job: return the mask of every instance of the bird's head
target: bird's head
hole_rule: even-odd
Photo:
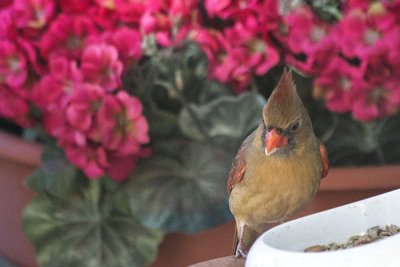
[[[310,132],[313,134],[311,123],[307,112],[303,105],[301,100],[297,93],[292,77],[292,72],[284,70],[283,74],[276,88],[275,88],[263,109],[262,142],[265,149],[266,156],[269,156],[279,151],[276,155],[288,153],[297,146],[296,145],[298,138],[305,138]]]

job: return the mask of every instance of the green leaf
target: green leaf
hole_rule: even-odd
[[[228,206],[228,196],[226,192],[226,183],[230,166],[233,158],[228,156],[222,151],[203,143],[178,141],[174,142],[168,141],[156,146],[153,156],[148,159],[140,161],[134,173],[125,189],[130,201],[130,206],[135,215],[147,226],[155,228],[160,228],[166,231],[180,231],[190,233],[196,232],[214,227],[232,218]]]
[[[201,104],[204,104],[213,100],[221,96],[225,96],[232,95],[231,89],[225,84],[222,84],[216,81],[205,79],[202,84],[203,88],[198,102]]]
[[[384,156],[386,163],[395,164],[399,164],[400,154],[400,113],[387,119],[383,119],[384,123],[382,128],[378,136],[380,145],[379,149],[384,152]]]
[[[314,13],[315,13],[321,18],[326,21],[331,22],[336,22],[340,20],[343,16],[343,15],[340,9],[340,1],[334,0],[312,0],[308,1],[308,3],[312,8]]]
[[[202,103],[218,95],[231,93],[231,89],[227,86],[217,82],[209,80],[207,76],[208,62],[207,57],[203,51],[195,44],[190,42],[185,45],[176,49],[162,52],[160,53],[164,56],[151,60],[155,60],[151,63],[157,70],[157,79],[152,80],[159,84],[161,80],[164,88],[168,91],[171,98],[178,96],[183,97],[186,101],[196,103]],[[158,90],[155,86],[152,88]],[[165,96],[163,100],[165,102]]]
[[[366,123],[352,118],[350,114],[341,114],[335,116],[332,133],[325,143],[327,148],[330,162],[333,166],[340,166],[363,165],[395,163],[399,157],[398,134],[400,130],[399,123],[400,116],[381,119]]]
[[[147,112],[145,112],[145,116],[148,121],[150,128],[150,133],[153,138],[167,137],[176,134],[177,131],[179,131],[178,120],[177,116],[170,112],[161,109],[153,108]]]
[[[23,228],[35,247],[38,262],[42,266],[145,266],[155,259],[158,246],[163,236],[162,232],[144,227],[133,215],[128,208],[127,199],[120,193],[116,191],[108,192],[99,180],[91,180],[89,186],[76,195],[66,198],[48,194],[38,196],[28,205],[23,214]]]
[[[213,139],[216,143],[221,145],[230,150],[233,148],[236,149],[246,136],[258,126],[262,117],[262,110],[266,100],[258,94],[252,93],[246,93],[239,96],[226,96],[220,97],[209,103],[199,106],[191,105],[189,109],[184,109],[180,115],[179,121],[182,132],[189,138],[197,140],[207,140],[200,130],[200,126],[206,131],[208,138]]]
[[[65,157],[63,150],[55,145],[55,143],[50,143],[45,146],[42,153],[42,164],[34,173],[30,175],[26,181],[26,185],[33,190],[40,193],[46,193],[46,192],[62,196],[67,196],[75,192],[78,187],[83,185],[78,181],[78,177],[83,175],[78,168],[71,164]]]

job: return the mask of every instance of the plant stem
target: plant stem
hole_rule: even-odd
[[[386,162],[385,156],[381,147],[379,145],[376,150],[377,158],[378,158],[378,162],[381,164],[385,164]]]
[[[93,204],[97,206],[98,203],[100,199],[100,195],[101,187],[99,179],[91,179],[90,178],[88,187],[89,186],[88,190],[89,194],[89,197]]]
[[[387,162],[386,161],[385,155],[380,144],[379,144],[378,140],[377,141],[378,143],[376,151],[377,156],[379,163],[383,164]],[[376,140],[377,138],[378,139],[378,135],[381,133],[383,128],[388,120],[389,119],[385,118],[380,121],[377,122],[377,126],[375,130],[376,134]]]
[[[388,119],[382,119],[384,120],[379,120],[374,122],[362,124],[364,129],[365,135],[365,146],[366,144],[365,150],[366,152],[370,152],[374,151],[376,153],[377,159],[380,164],[384,164],[386,161],[384,153],[379,143],[378,137],[387,120]]]

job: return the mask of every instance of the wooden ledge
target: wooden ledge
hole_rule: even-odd
[[[206,261],[189,266],[190,267],[244,267],[245,265],[245,260],[241,258],[236,258],[233,256],[226,256],[228,257],[224,257]]]

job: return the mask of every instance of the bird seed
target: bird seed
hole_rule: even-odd
[[[345,249],[373,242],[399,233],[400,229],[398,226],[391,224],[393,225],[388,225],[383,229],[378,226],[372,227],[367,230],[366,234],[362,235],[357,235],[350,237],[347,243],[343,244],[338,244],[334,242],[327,245],[316,245],[306,248],[303,252],[314,252],[331,251]]]

